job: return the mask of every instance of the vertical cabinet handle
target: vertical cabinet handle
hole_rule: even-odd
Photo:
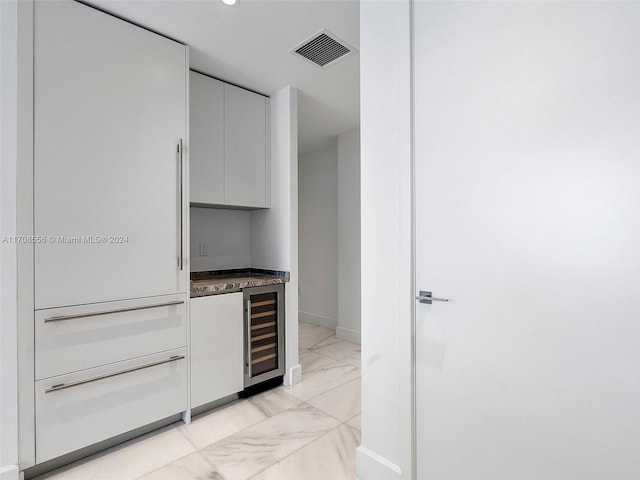
[[[183,253],[183,246],[184,242],[183,233],[183,164],[183,141],[181,138],[177,145],[178,180],[178,218],[179,240],[178,265],[181,272],[184,268]]]
[[[246,302],[246,330],[245,328],[246,336],[246,363],[245,363],[249,376],[251,376],[251,299],[249,298]]]

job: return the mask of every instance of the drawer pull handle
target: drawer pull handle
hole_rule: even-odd
[[[81,314],[69,315],[50,317],[44,320],[44,323],[61,321],[80,318],[97,316],[135,311],[139,310],[169,306],[182,304],[185,302],[182,300],[180,301],[175,301],[159,304],[118,309],[101,311],[102,312],[94,312]]]
[[[144,365],[127,369],[113,373],[98,376],[84,380],[64,384],[58,384],[46,389],[44,393],[46,394],[70,388],[78,386],[121,375],[168,363],[183,359],[186,357],[183,355],[177,355],[165,360],[159,361]]]

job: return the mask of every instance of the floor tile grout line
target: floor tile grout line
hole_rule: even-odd
[[[191,424],[186,424],[178,426],[177,427],[177,428],[181,434],[194,448],[197,452],[198,448],[196,444],[190,439],[184,431],[186,426],[187,427],[192,424],[190,423]]]
[[[304,351],[318,355],[326,359],[332,360],[334,362],[342,362],[355,367],[361,370],[361,364],[357,365],[357,366],[350,363],[344,362],[349,358],[355,356],[358,352],[343,358],[337,359],[328,355],[309,350],[310,349],[303,349]],[[322,365],[309,370],[303,370],[303,376],[305,372],[312,372],[318,369],[322,368],[327,365]],[[346,342],[349,343],[351,342]]]
[[[345,422],[343,423],[347,423],[347,424],[352,421],[356,418],[362,414],[360,410],[360,413],[359,413]]]
[[[193,451],[183,456],[173,460],[149,472],[148,472],[141,476],[137,477],[138,480],[162,468],[165,468],[193,454],[198,452],[197,446],[186,436],[182,430],[183,425],[175,425],[173,428],[177,430],[182,437],[193,447]]]
[[[340,363],[344,365],[345,366],[350,366],[354,367],[356,366],[355,365],[348,363],[344,362],[343,360],[337,359],[323,355],[323,357],[329,360],[331,360],[331,362],[327,364],[320,367],[318,368],[323,368],[336,363]],[[303,382],[304,380],[304,371],[303,373]],[[358,367],[356,367],[356,368],[360,368]],[[344,357],[347,358],[349,357]]]
[[[346,425],[346,422],[345,422],[331,414],[319,408],[312,405],[307,402],[304,403],[306,403],[313,408],[334,419],[339,422],[340,422],[341,425],[344,424]]]
[[[266,467],[247,479],[247,480],[251,480],[255,478],[262,473],[268,469],[282,462],[289,457],[300,451],[305,448],[317,442],[326,436],[332,433],[341,426],[344,424],[341,423],[324,433],[310,442],[304,445],[293,451],[281,459],[274,463]],[[340,421],[334,417],[327,415],[334,419]],[[310,406],[318,410],[316,407]]]
[[[358,377],[350,379],[343,383],[312,397],[309,398],[305,400],[302,400],[306,403],[309,403],[309,401],[326,394],[332,392],[338,388],[342,387],[346,385],[351,382],[358,380],[359,380],[361,384],[361,378],[359,375]],[[309,404],[312,406],[314,405]],[[361,407],[360,410],[361,412]]]
[[[351,378],[324,391],[318,394],[308,398],[304,399],[296,396],[296,398],[300,399],[301,401],[306,402],[321,395],[325,393],[327,393],[339,387],[344,385],[349,382],[358,378],[362,378],[360,374],[359,373],[357,377]],[[358,368],[356,367],[352,367],[356,369]]]
[[[356,354],[345,356],[347,357],[339,358],[332,357],[323,353],[320,353],[316,351],[309,350],[307,349],[308,352],[317,354],[318,355],[334,360],[341,361],[345,359],[355,355]]]
[[[318,369],[322,368],[328,364],[324,365],[321,365],[317,367],[313,368],[309,370],[308,369],[304,369],[304,365],[303,368],[303,375],[304,377],[304,373],[309,373],[317,370]],[[336,360],[330,357],[325,356],[321,354],[317,354],[324,358],[328,360],[332,360],[332,363],[336,361]]]
[[[196,447],[195,451],[183,456],[176,459],[170,462],[152,470],[146,473],[131,480],[139,480],[143,479],[147,476],[152,474],[162,469],[166,468],[195,454],[198,454],[206,461],[203,455],[199,454],[199,450]],[[208,461],[209,465],[211,465]]]

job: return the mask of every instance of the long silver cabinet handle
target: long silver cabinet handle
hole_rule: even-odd
[[[251,344],[252,346],[251,337],[251,299],[249,298],[246,302],[247,315],[246,322],[246,330],[245,328],[246,336],[246,360],[245,364],[249,377],[251,374]]]
[[[185,358],[184,354],[177,356],[173,356],[168,359],[128,369],[109,374],[102,375],[79,381],[63,384],[55,385],[45,390],[45,394],[51,393],[70,388],[94,382],[141,370],[164,364],[180,360]]]
[[[179,174],[178,177],[179,186],[178,190],[179,190],[178,218],[179,238],[180,238],[179,245],[179,250],[178,265],[181,272],[184,268],[183,251],[184,247],[183,228],[183,217],[182,215],[183,205],[183,141],[184,140],[180,139],[177,146],[177,158]]]
[[[50,317],[44,320],[44,323],[61,321],[89,317],[120,313],[161,307],[184,304],[183,300],[179,301],[174,301],[158,304],[125,308],[119,309],[107,310],[99,312],[95,312],[80,314],[69,315]]]

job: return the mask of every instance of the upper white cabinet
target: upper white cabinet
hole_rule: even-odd
[[[254,207],[267,207],[267,201],[266,180],[267,182],[266,126],[267,102],[265,97],[225,83],[225,196],[226,204]]]
[[[37,309],[176,293],[187,289],[186,270],[180,270],[183,247],[183,221],[186,202],[181,202],[182,193],[179,144],[186,134],[186,91],[187,71],[185,46],[77,2],[42,2],[35,7],[34,150],[35,233],[48,240],[35,246],[35,303]]]
[[[190,184],[190,199],[191,203],[210,204],[224,204],[225,183],[224,134],[224,83],[196,72],[190,72],[190,163],[191,167]]]
[[[190,73],[190,158],[191,166],[190,173],[191,183],[190,202],[195,205],[249,208],[269,208],[269,154],[268,149],[269,115],[268,98],[195,72]]]

